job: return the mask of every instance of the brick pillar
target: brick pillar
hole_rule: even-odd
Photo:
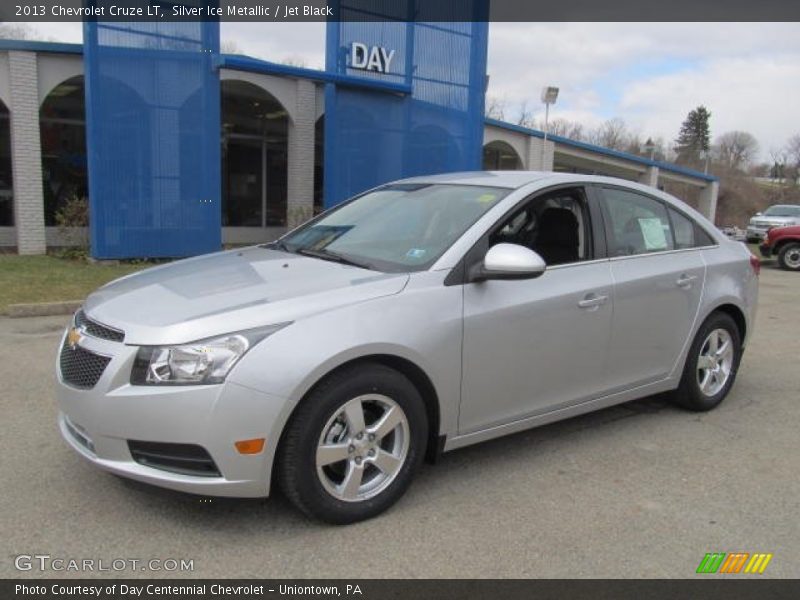
[[[719,188],[719,184],[716,180],[708,183],[701,193],[698,204],[698,210],[714,224],[715,221],[717,202]]]
[[[527,145],[526,169],[536,171],[552,171],[554,166],[554,152],[555,144],[549,140],[545,143],[543,139],[529,135]]]
[[[309,80],[297,79],[297,86],[295,119],[290,122],[288,134],[288,179],[287,224],[290,229],[313,217],[314,167],[315,120],[316,114],[316,93],[315,84]]]
[[[654,188],[658,187],[659,172],[659,168],[654,166],[649,166],[645,172],[639,176],[639,182]]]
[[[11,140],[15,223],[16,227],[17,247],[19,254],[44,254],[46,249],[39,119],[37,56],[32,52],[8,51],[11,95],[10,102],[10,132]]]

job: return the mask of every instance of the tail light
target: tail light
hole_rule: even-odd
[[[750,264],[756,276],[760,276],[761,265],[761,261],[755,256],[751,254],[750,257]]]

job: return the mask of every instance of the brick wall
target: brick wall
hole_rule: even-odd
[[[313,216],[314,170],[314,148],[316,105],[316,91],[314,82],[306,80],[296,80],[297,87],[295,119],[290,122],[288,136],[288,184],[287,219],[289,228],[296,226]]]
[[[10,114],[15,219],[17,239],[17,249],[20,254],[45,254],[46,248],[40,141],[38,87],[37,58],[34,52],[10,51],[9,56],[9,72],[12,93],[11,97]]]
[[[554,163],[554,143],[548,140],[545,145],[544,139],[532,136],[527,137],[527,157],[525,157],[525,168],[529,170],[540,171],[552,171]]]

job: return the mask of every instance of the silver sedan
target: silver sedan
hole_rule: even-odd
[[[93,464],[119,475],[173,489],[207,495],[256,497],[269,495],[274,481],[303,512],[330,523],[347,523],[375,516],[400,499],[425,457],[652,394],[667,392],[682,406],[699,412],[716,407],[730,391],[754,320],[759,264],[742,244],[730,241],[690,206],[656,189],[612,178],[547,173],[497,172],[420,177],[380,186],[328,211],[272,243],[187,259],[115,280],[91,294],[62,338],[57,364],[60,430],[71,447]]]

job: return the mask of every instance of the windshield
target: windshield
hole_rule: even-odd
[[[272,247],[286,251],[355,265],[386,272],[403,272],[424,270],[430,266],[476,221],[510,191],[506,189],[467,185],[431,184],[392,184],[366,194],[344,204],[323,217],[280,239]]]
[[[764,213],[765,216],[784,217],[793,217],[800,216],[800,206],[782,205],[770,206]]]

